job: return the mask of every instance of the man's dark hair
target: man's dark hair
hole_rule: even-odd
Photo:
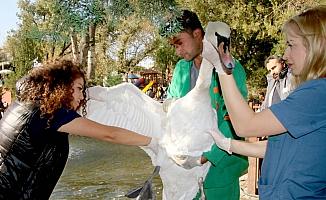
[[[200,29],[202,33],[203,36],[204,34],[204,30],[198,17],[197,14],[191,11],[187,10],[182,10],[181,13],[171,17],[166,21],[164,25],[161,29],[160,31],[160,35],[164,37],[170,37],[175,34],[184,31],[191,33],[196,29]]]
[[[196,13],[193,12],[188,10],[183,10],[183,13],[181,17],[177,18],[178,20],[181,24],[183,29],[181,30],[184,31],[191,32],[197,29],[200,29],[204,36],[204,31],[200,21]]]
[[[270,55],[265,61],[264,63],[266,68],[267,63],[271,60],[275,59],[278,60],[281,64],[283,60],[280,56],[274,55]]]

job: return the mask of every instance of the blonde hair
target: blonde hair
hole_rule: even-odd
[[[305,11],[298,15],[293,17],[286,22],[283,27],[283,32],[288,33],[291,31],[298,35],[302,37],[307,53],[305,60],[305,66],[301,74],[295,77],[294,78],[294,85],[297,86],[304,82],[309,80],[321,78],[326,77],[326,5],[320,5]]]

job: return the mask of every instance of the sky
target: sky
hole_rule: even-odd
[[[0,0],[1,4],[0,9],[0,47],[2,47],[5,41],[7,34],[7,32],[11,30],[12,29],[16,29],[18,20],[17,14],[18,10],[17,5],[18,0]]]

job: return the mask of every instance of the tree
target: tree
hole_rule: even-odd
[[[108,45],[109,47],[108,51],[108,55],[111,59],[116,61],[116,66],[118,70],[127,72],[139,64],[143,60],[151,54],[157,46],[158,42],[155,38],[155,32],[153,28],[149,22],[142,19],[137,18],[137,16],[134,15],[127,17],[126,16],[125,20],[121,20],[120,24],[116,28],[114,32],[109,35],[109,41]]]
[[[41,58],[45,55],[43,46],[39,41],[34,39],[32,31],[38,25],[35,21],[34,16],[35,6],[26,0],[21,0],[17,3],[21,11],[19,16],[18,16],[21,22],[17,31],[11,31],[6,41],[4,46],[4,50],[11,55],[13,65],[15,69],[15,73],[9,75],[8,79],[5,81],[6,87],[11,88],[13,92],[15,89],[15,84],[17,80],[26,74],[28,70],[32,69],[33,59]]]
[[[162,72],[162,74],[164,74],[167,76],[173,71],[174,67],[179,59],[180,59],[180,57],[176,55],[174,48],[170,45],[166,39],[161,38],[160,44],[154,53],[154,59],[156,64],[155,67],[156,68]]]
[[[103,22],[105,17],[105,5],[107,5],[107,2],[100,0],[82,0],[78,1],[64,0],[54,0],[54,4],[56,19],[56,25],[65,27],[66,30],[69,30],[69,34],[72,46],[72,57],[75,62],[79,62],[83,66],[87,66],[87,78],[95,78],[95,60],[96,30],[97,26]]]
[[[26,0],[20,0],[19,3],[21,23],[17,31],[12,32],[7,41],[6,49],[12,54],[14,63],[21,76],[31,68],[32,61],[37,58],[41,61],[64,57],[72,58],[83,65],[87,71],[87,75],[94,83],[100,83],[107,76],[115,71],[127,71],[132,69],[144,59],[151,58],[155,60],[155,66],[163,71],[167,68],[171,70],[178,58],[172,48],[159,36],[157,31],[165,20],[165,16],[178,13],[181,7],[195,11],[199,16],[204,26],[210,21],[217,20],[224,21],[229,24],[233,31],[232,36],[232,53],[244,66],[248,75],[248,83],[253,90],[264,88],[266,83],[264,78],[265,72],[263,64],[266,57],[271,54],[281,54],[284,48],[280,30],[282,24],[288,17],[309,6],[316,5],[320,1],[308,0],[264,0],[260,1],[254,0],[215,1],[205,0],[201,1],[189,0],[162,0],[158,1],[146,0],[39,0],[32,1]]]

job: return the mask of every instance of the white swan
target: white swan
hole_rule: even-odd
[[[213,143],[213,139],[206,131],[213,129],[217,130],[216,112],[212,109],[209,93],[209,89],[212,71],[213,66],[203,59],[196,85],[185,97],[179,99],[172,104],[168,113],[164,113],[161,104],[155,101],[143,93],[136,87],[133,84],[125,83],[109,88],[96,86],[89,89],[89,95],[90,99],[87,106],[87,117],[100,123],[116,126],[128,129],[147,136],[159,138],[159,144],[161,149],[160,156],[156,156],[152,151],[146,148],[142,147],[151,158],[154,166],[157,165],[161,166],[160,175],[163,185],[163,199],[170,200],[185,200],[192,199],[196,194],[199,189],[198,183],[199,177],[205,177],[211,164],[207,163],[202,166],[187,170],[180,167],[169,158],[174,155],[184,155],[199,156],[205,151],[209,151]]]

